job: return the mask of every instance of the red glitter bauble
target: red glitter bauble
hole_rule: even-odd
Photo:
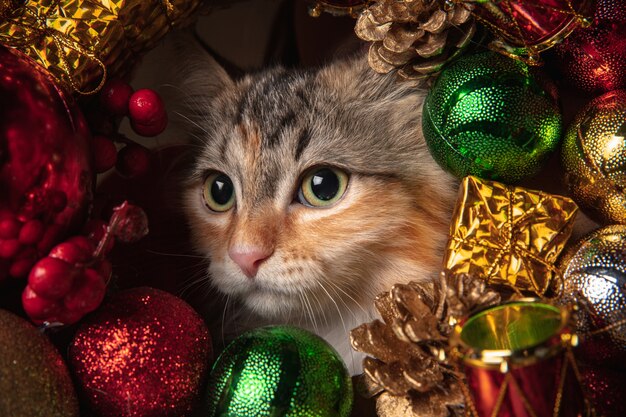
[[[626,416],[626,383],[626,372],[621,371],[611,368],[585,365],[581,363],[580,368],[585,394],[599,416],[608,417],[622,417]]]
[[[556,64],[563,76],[569,83],[586,92],[601,93],[626,87],[626,7],[622,0],[599,0],[596,9],[592,26],[586,29],[580,29],[555,48]]]
[[[120,292],[107,301],[79,327],[69,349],[69,360],[83,399],[96,415],[104,417],[185,416],[192,410],[206,373],[212,353],[209,334],[202,319],[188,304],[171,294],[151,288],[141,287]]]
[[[28,57],[12,49],[0,46],[0,240],[0,280],[8,275],[25,276],[37,259],[45,254],[72,226],[78,226],[92,195],[92,175],[88,145],[90,137],[84,118],[72,101],[57,87],[49,74]]]

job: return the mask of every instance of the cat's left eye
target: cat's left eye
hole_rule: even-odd
[[[231,180],[226,174],[219,172],[213,172],[205,180],[203,187],[203,197],[206,204],[211,210],[218,212],[224,212],[232,208],[235,202],[235,194],[233,184]]]
[[[319,167],[313,169],[306,174],[303,179],[298,192],[298,201],[303,204],[310,207],[326,207],[334,204],[342,198],[347,188],[349,178],[347,173],[337,168],[331,167]]]

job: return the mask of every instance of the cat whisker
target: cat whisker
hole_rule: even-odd
[[[225,320],[227,313],[227,312],[229,305],[230,299],[230,295],[226,295],[226,299],[224,308],[222,316],[221,326],[221,330],[222,344],[224,348],[226,347],[225,328]]]
[[[301,288],[299,291],[302,294],[302,298],[304,301],[305,306],[307,309],[308,314],[310,322],[313,324],[313,327],[316,333],[319,331],[316,318],[314,312],[307,295]]]
[[[368,316],[369,314],[365,308],[352,296],[338,284],[331,281],[325,281],[341,292],[347,297],[357,306],[358,306],[365,315]]]
[[[157,251],[149,249],[145,251],[148,253],[165,256],[175,257],[179,257],[194,258],[206,260],[206,256],[178,253],[170,253]]]

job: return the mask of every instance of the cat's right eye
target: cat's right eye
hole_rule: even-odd
[[[233,207],[235,202],[235,194],[233,184],[231,180],[226,174],[219,172],[212,172],[205,180],[203,187],[203,196],[205,203],[210,210],[217,212],[223,212],[227,211]]]

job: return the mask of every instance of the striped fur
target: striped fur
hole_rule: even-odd
[[[373,317],[373,298],[397,282],[432,279],[438,272],[452,205],[456,195],[456,183],[430,158],[421,133],[421,106],[425,92],[410,83],[398,81],[395,76],[374,74],[361,57],[334,62],[318,70],[300,71],[277,67],[233,81],[208,57],[200,58],[196,55],[185,85],[187,107],[183,114],[188,121],[189,132],[198,145],[196,159],[186,184],[186,209],[197,249],[211,260],[208,275],[218,289],[241,302],[242,306],[268,322],[288,322],[315,330],[335,345],[354,370],[360,366],[353,358],[348,345],[348,330]],[[332,207],[319,209],[305,207],[294,200],[302,174],[311,166],[326,165],[342,168],[351,175],[344,199]],[[236,191],[236,207],[225,213],[215,213],[206,208],[202,199],[202,182],[211,170],[223,171],[232,178]],[[237,246],[256,245],[273,250],[273,255],[263,262],[255,279],[248,279],[228,256],[228,249]]]

